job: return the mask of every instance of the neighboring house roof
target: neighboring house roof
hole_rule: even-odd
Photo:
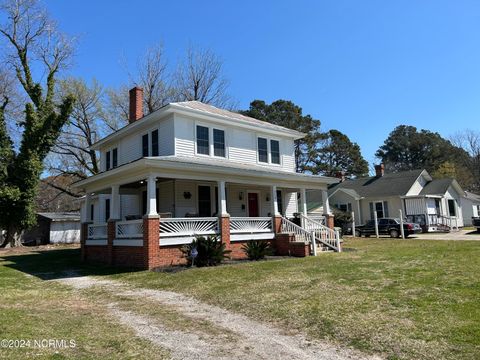
[[[155,121],[157,121],[163,116],[175,112],[179,113],[184,112],[191,116],[206,116],[208,119],[242,127],[251,127],[263,129],[268,132],[272,132],[298,139],[303,138],[306,134],[295,130],[273,124],[226,110],[196,101],[188,101],[184,102],[170,103],[136,121],[128,124],[122,128],[100,140],[91,146],[90,149],[95,150],[115,139],[120,138],[129,134],[136,129],[141,129]]]
[[[423,188],[419,194],[420,195],[444,195],[447,191],[449,187],[453,184],[454,180],[454,179],[449,178],[445,178],[443,179],[435,179],[430,182]]]
[[[464,197],[467,199],[473,201],[471,202],[476,202],[480,203],[480,195],[470,192],[466,191],[464,193]]]
[[[356,194],[361,197],[401,196],[406,194],[411,188],[414,183],[422,173],[424,169],[417,169],[419,170],[414,170],[395,173],[389,173],[379,177],[369,177],[350,180],[346,180],[338,184],[331,185],[329,188],[329,193],[332,194],[336,191],[341,189],[355,197]]]
[[[38,215],[48,219],[52,221],[80,221],[80,213],[76,212],[40,212],[36,214]]]

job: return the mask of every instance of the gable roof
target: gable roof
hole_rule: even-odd
[[[78,212],[38,212],[37,215],[48,219],[52,221],[80,221],[80,213]]]
[[[476,202],[480,203],[480,195],[467,191],[464,192],[464,197],[474,202]]]
[[[446,178],[442,179],[435,179],[430,182],[421,190],[420,195],[442,195],[446,193],[448,189],[452,184],[454,180],[455,179],[449,178]]]
[[[406,195],[414,183],[422,173],[424,169],[417,169],[419,170],[414,170],[395,173],[389,173],[379,177],[371,177],[347,180],[338,184],[334,184],[329,187],[329,192],[330,194],[339,189],[351,190],[346,192],[353,194],[353,191],[362,197],[370,197],[397,196]]]
[[[170,103],[151,113],[127,125],[112,133],[90,146],[90,150],[97,150],[102,146],[107,144],[116,139],[127,135],[136,129],[142,129],[160,119],[164,116],[173,113],[183,112],[192,116],[196,115],[203,118],[214,121],[222,122],[228,125],[234,125],[242,127],[262,129],[268,132],[274,133],[278,135],[288,136],[297,139],[303,138],[306,134],[298,131],[239,114],[235,112],[222,109],[197,101],[187,101],[183,102]]]

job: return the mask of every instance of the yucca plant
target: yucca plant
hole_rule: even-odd
[[[189,267],[193,264],[198,267],[209,266],[215,266],[223,262],[224,259],[229,258],[230,250],[226,250],[225,244],[220,241],[217,236],[210,236],[206,237],[202,236],[197,236],[192,242],[191,244],[185,245],[182,249],[183,254],[188,260]],[[192,257],[192,252],[196,252],[198,256]]]
[[[259,260],[264,259],[266,255],[270,255],[272,252],[271,248],[268,242],[259,240],[255,240],[257,241],[249,241],[241,247],[247,256],[249,260]]]

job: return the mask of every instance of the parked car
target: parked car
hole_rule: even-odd
[[[389,235],[393,238],[401,237],[400,219],[396,218],[382,218],[378,220],[378,229],[379,235]],[[375,225],[374,220],[370,220],[364,225],[356,226],[355,233],[356,237],[376,235],[375,229]],[[419,224],[414,223],[404,222],[403,225],[405,238],[410,235],[423,232]]]
[[[480,232],[480,217],[472,217],[472,222],[473,226],[477,228],[477,232]]]

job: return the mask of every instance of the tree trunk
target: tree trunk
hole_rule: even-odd
[[[3,242],[0,246],[0,248],[11,247],[18,247],[23,246],[21,241],[22,237],[23,231],[18,228],[14,226],[10,226],[6,232],[3,237]]]

